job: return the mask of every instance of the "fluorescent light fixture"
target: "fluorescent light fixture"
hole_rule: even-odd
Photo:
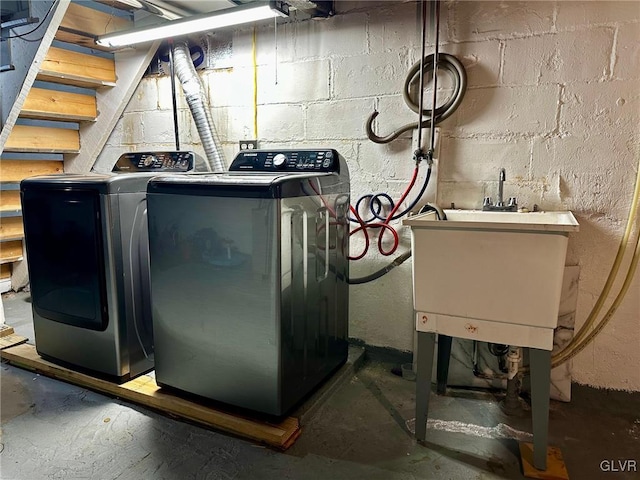
[[[240,6],[170,21],[156,26],[150,26],[99,36],[96,40],[97,44],[107,47],[117,47],[126,46],[161,39],[186,35],[192,33],[202,32],[233,25],[237,25],[280,16],[288,16],[288,4],[278,1],[245,4]]]

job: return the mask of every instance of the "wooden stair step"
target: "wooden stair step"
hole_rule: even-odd
[[[23,255],[22,240],[13,240],[15,241],[0,242],[0,264],[12,263],[23,259]]]
[[[22,217],[10,217],[8,218],[2,218],[0,222],[0,242],[4,242],[16,240],[21,240],[24,236],[24,231],[23,226]]]
[[[72,51],[57,47],[50,47],[37,76],[37,80],[73,85],[82,87],[95,88],[115,85],[116,80],[115,63],[113,59]]]
[[[0,280],[7,280],[11,278],[11,265],[9,264],[0,264]]]
[[[2,159],[2,182],[18,182],[25,178],[40,175],[54,174],[63,173],[64,167],[63,161],[51,160],[8,160]],[[17,193],[17,201],[19,206],[19,192],[4,191],[2,194],[3,198],[7,193],[9,197],[8,202],[11,202],[11,196]],[[2,202],[4,205],[4,197]],[[14,197],[14,203],[16,200]]]
[[[96,96],[53,90],[34,87],[30,90],[20,113],[20,117],[53,120],[88,121],[94,121],[97,115]]]
[[[133,22],[129,19],[107,13],[71,2],[55,35],[56,40],[101,50],[111,50],[95,43],[95,38],[100,35],[133,28]]]
[[[2,191],[0,194],[0,212],[20,210],[21,209],[20,192],[19,190],[12,190],[8,191]],[[2,173],[2,179],[4,182],[5,166],[5,160],[3,160]]]
[[[15,125],[6,142],[4,150],[8,152],[38,152],[61,153],[75,153],[79,152],[80,146],[80,139],[78,130],[71,129],[37,126],[19,125]],[[4,175],[4,166],[3,169],[3,180],[5,180]]]

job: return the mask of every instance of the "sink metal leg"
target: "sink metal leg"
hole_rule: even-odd
[[[452,337],[446,335],[438,334],[437,368],[437,388],[436,390],[438,394],[442,394],[446,393],[446,389],[452,344]]]
[[[426,428],[431,387],[432,371],[434,358],[435,342],[435,333],[421,332],[417,332],[416,377],[416,407],[415,436],[418,441],[424,441],[426,437]]]
[[[533,432],[533,463],[535,468],[542,471],[546,470],[548,438],[549,410],[551,355],[551,351],[539,349],[529,348],[531,380],[532,414]]]

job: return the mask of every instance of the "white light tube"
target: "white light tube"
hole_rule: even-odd
[[[167,22],[160,25],[146,27],[99,36],[96,40],[97,44],[108,47],[119,47],[161,39],[185,35],[235,25],[281,16],[286,16],[286,14],[265,4],[254,6],[249,4],[249,8],[237,7]]]

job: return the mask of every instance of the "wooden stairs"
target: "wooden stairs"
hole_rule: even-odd
[[[25,285],[28,279],[23,260],[23,232],[19,188],[20,180],[31,176],[67,172],[84,173],[90,171],[92,167],[155,53],[158,44],[139,50],[131,48],[121,52],[112,52],[96,45],[94,40],[97,35],[133,28],[131,6],[112,1],[74,3],[68,0],[59,0],[52,10],[46,32],[38,45],[34,46],[17,38],[10,47],[17,67],[11,72],[0,72],[0,81],[11,85],[2,91],[3,96],[10,94],[11,86],[15,85],[15,100],[6,119],[2,118],[2,131],[0,135],[0,292],[7,290],[8,281],[16,289]],[[34,59],[20,72],[20,66],[23,56]],[[34,2],[35,5],[45,4],[46,9],[51,2]]]

